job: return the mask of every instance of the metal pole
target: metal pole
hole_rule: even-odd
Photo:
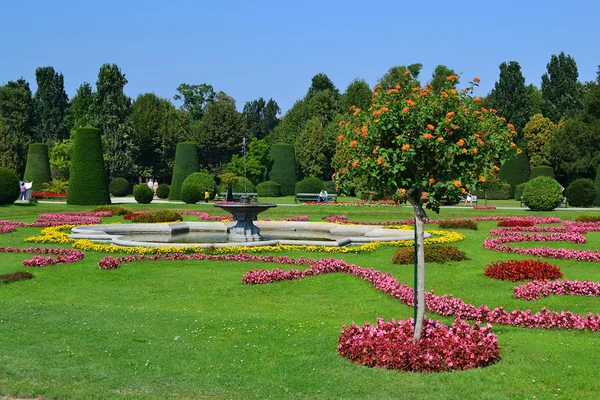
[[[417,226],[416,217],[415,215],[414,224],[414,287],[413,291],[414,309],[414,316],[413,329],[416,329],[417,317],[417,291],[418,277],[417,275],[418,271],[417,248]]]
[[[244,192],[245,196],[247,194],[246,181],[246,139],[244,136],[243,141],[243,153],[244,171]]]

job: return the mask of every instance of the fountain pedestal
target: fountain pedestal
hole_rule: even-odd
[[[214,206],[222,209],[232,214],[233,218],[236,222],[234,226],[228,229],[228,240],[234,242],[253,242],[261,240],[260,229],[254,225],[253,221],[258,220],[258,214],[270,208],[278,206],[274,204],[260,204],[262,203],[251,204],[248,198],[241,197],[240,203],[231,203],[215,204]]]

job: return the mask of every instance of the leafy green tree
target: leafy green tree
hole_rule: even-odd
[[[514,60],[508,63],[504,62],[499,66],[500,72],[499,80],[495,83],[495,87],[488,97],[488,101],[492,108],[497,110],[499,116],[506,118],[507,121],[515,126],[517,132],[521,133],[532,114],[532,106],[531,99],[528,95],[528,91],[525,85],[525,79],[522,74],[520,64]]]
[[[94,96],[94,101],[92,107],[92,112],[95,116],[94,125],[101,129],[104,148],[104,154],[111,179],[118,177],[134,177],[137,171],[134,161],[135,150],[133,139],[133,130],[129,118],[131,111],[131,99],[124,94],[124,87],[127,83],[127,80],[116,64],[103,64],[100,69],[96,86],[97,90]]]
[[[213,103],[216,99],[216,94],[212,86],[205,83],[198,85],[191,85],[183,83],[177,87],[178,94],[174,96],[174,100],[179,100],[183,101],[181,109],[188,112],[192,120],[200,120],[204,115],[208,104]]]
[[[323,149],[326,144],[324,127],[323,126],[323,119],[316,117],[312,117],[306,124],[304,128],[297,137],[297,141],[295,146],[296,152],[296,158],[297,164],[301,172],[304,177],[316,177],[321,179],[326,171],[329,167],[330,162],[325,155]]]
[[[291,144],[295,143],[296,137],[308,119],[308,101],[304,98],[299,100],[288,110],[279,123],[267,137],[266,139],[269,144],[280,143],[287,143]]]
[[[255,184],[259,183],[263,181],[268,167],[269,159],[269,146],[265,140],[260,140],[253,136],[250,143],[246,154],[245,169],[247,178]],[[228,169],[237,176],[242,177],[244,176],[244,157],[240,154],[234,154],[231,159],[230,163],[228,165]]]
[[[346,112],[351,114],[350,107],[354,106],[364,110],[369,108],[371,99],[372,91],[370,87],[366,81],[362,79],[356,78],[348,85],[345,92],[342,97],[342,109]]]
[[[318,73],[312,77],[311,85],[307,93],[307,97],[309,98],[321,91],[329,90],[336,95],[339,96],[339,91],[327,75],[323,73]]]
[[[71,117],[72,125],[74,129],[88,125],[92,125],[94,122],[93,107],[94,98],[92,88],[88,82],[84,82],[77,90],[75,96],[71,99],[69,109]]]
[[[546,118],[541,114],[536,114],[531,117],[529,121],[525,126],[523,133],[527,143],[527,152],[530,158],[530,166],[532,167],[551,164],[550,155],[550,140],[555,133],[559,125],[554,124],[550,119]]]
[[[572,57],[562,52],[558,55],[552,55],[550,61],[547,65],[547,72],[542,77],[541,91],[542,91],[541,107],[543,115],[548,118],[557,123],[562,119],[570,118],[582,109],[582,89],[581,85],[578,81],[578,71],[576,63]]]
[[[70,163],[72,154],[73,144],[72,139],[66,139],[54,144],[49,154],[49,159],[52,176],[58,180],[67,181],[69,180],[70,172]]]
[[[432,79],[430,82],[431,86],[431,90],[435,93],[440,93],[443,89],[447,87],[448,77],[457,75],[455,71],[451,69],[444,65],[439,64],[434,70],[432,74]]]
[[[550,154],[552,162],[556,169],[561,182],[566,183],[578,178],[595,178],[596,169],[600,163],[600,121],[597,120],[592,123],[587,122],[583,116],[579,116],[574,118],[568,119],[561,124],[554,135],[550,139]]]
[[[422,66],[420,63],[417,63],[406,66],[395,66],[389,69],[387,73],[383,77],[379,79],[378,84],[381,85],[384,90],[393,89],[398,85],[409,88],[420,86],[418,79]]]
[[[28,82],[21,78],[16,81],[10,81],[5,85],[0,87],[0,167],[7,168],[17,172],[21,176],[25,168],[25,164],[28,146],[32,138],[33,118],[32,95]]]
[[[262,97],[258,99],[244,103],[243,114],[246,119],[249,133],[252,138],[263,139],[276,127],[279,122],[277,115],[280,113],[280,109],[276,102],[271,98],[267,103]]]
[[[46,67],[40,67],[36,69],[36,80],[38,88],[33,98],[33,108],[35,124],[33,131],[34,141],[41,143],[45,143],[51,148],[55,143],[68,138],[71,125],[69,111],[68,113],[69,100],[64,88],[64,78],[62,73],[56,73],[53,67],[50,66]]]
[[[531,84],[526,87],[526,88],[530,103],[532,108],[531,111],[532,115],[538,114],[542,114],[541,108],[541,104],[542,94],[540,90],[535,85]]]

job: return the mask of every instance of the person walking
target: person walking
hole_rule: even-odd
[[[157,195],[158,181],[156,180],[155,179],[152,186],[152,190],[154,194],[154,197],[157,197]]]
[[[205,203],[209,203],[208,202],[210,198],[210,194],[208,190],[206,188],[204,196],[205,198]]]
[[[21,185],[20,189],[21,197],[21,201],[26,201],[26,197],[27,189],[24,182],[22,182]]]

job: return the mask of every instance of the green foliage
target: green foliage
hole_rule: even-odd
[[[379,79],[378,84],[385,90],[394,88],[398,85],[409,90],[413,87],[421,86],[418,78],[423,64],[416,63],[406,66],[397,66],[391,67],[385,75]]]
[[[68,193],[68,182],[63,181],[58,179],[53,179],[49,182],[47,182],[42,185],[42,190],[48,192],[55,193],[59,194]]]
[[[303,176],[312,177],[317,177],[322,178],[327,171],[331,160],[325,155],[325,149],[334,147],[326,139],[322,120],[317,117],[312,117],[306,124],[304,128],[298,136],[295,144],[297,165]]]
[[[259,197],[277,197],[281,196],[281,186],[279,183],[272,181],[266,181],[257,185],[257,192]]]
[[[527,184],[527,182],[525,182],[515,186],[514,194],[515,193],[514,199],[517,201],[520,201],[523,194],[524,189]]]
[[[370,87],[366,81],[362,79],[355,78],[347,87],[345,92],[342,97],[342,108],[346,113],[350,112],[350,107],[354,106],[366,110],[370,105],[372,91]]]
[[[295,185],[297,181],[296,168],[296,159],[293,145],[282,143],[272,144],[271,149],[269,166],[270,168],[268,174],[269,180],[277,182],[281,185],[281,194],[284,196],[295,194]]]
[[[567,188],[565,192],[569,205],[576,207],[588,207],[592,206],[598,194],[598,190],[592,180],[581,178],[573,181]]]
[[[534,114],[524,127],[523,134],[527,143],[527,153],[530,158],[529,162],[531,167],[542,165],[548,165],[550,162],[550,139],[556,132],[559,126],[555,124],[549,119],[540,114]]]
[[[445,229],[459,229],[478,230],[477,222],[465,219],[461,219],[459,220],[445,220],[439,223],[439,227]]]
[[[141,204],[148,204],[152,202],[154,195],[153,191],[146,184],[142,183],[143,184],[134,185],[133,192],[134,197],[137,202]]]
[[[329,194],[336,194],[338,193],[337,188],[337,184],[333,181],[324,181],[323,183],[323,187],[328,193]]]
[[[182,142],[177,145],[173,174],[169,197],[170,200],[180,200],[180,195],[181,187],[185,179],[191,174],[199,171],[199,158],[197,145],[193,142]]]
[[[24,79],[20,79],[15,82],[10,80],[6,85],[0,87],[0,167],[12,169],[20,175],[24,172],[27,151],[27,147],[31,140],[32,124],[32,97],[29,85]]]
[[[281,111],[279,106],[272,98],[267,102],[262,98],[245,103],[243,110],[243,116],[245,117],[249,133],[252,138],[261,139],[265,138],[277,125],[279,122],[278,116]]]
[[[547,72],[542,77],[541,92],[542,90],[541,109],[543,115],[556,123],[563,119],[570,118],[582,109],[582,88],[578,80],[578,71],[576,63],[572,57],[562,52],[558,55],[552,55],[550,61],[547,65]]]
[[[194,204],[204,198],[205,191],[209,192],[212,198],[216,190],[216,184],[213,176],[206,172],[196,172],[189,175],[184,181],[181,190],[181,200],[188,204]]]
[[[595,178],[594,183],[597,189],[598,194],[594,202],[595,207],[596,206],[600,206],[600,167],[599,167],[596,174]]]
[[[113,196],[120,197],[126,196],[131,193],[131,187],[127,179],[123,178],[114,178],[109,185],[109,191]]]
[[[119,205],[110,205],[106,206],[101,206],[97,207],[92,211],[97,212],[108,211],[109,213],[110,211],[113,216],[119,216],[128,214],[132,212],[132,211],[123,207]]]
[[[513,187],[507,183],[500,183],[492,186],[487,190],[486,198],[489,200],[503,200],[512,199],[514,195]]]
[[[246,157],[245,167],[246,177],[255,183],[263,180],[267,170],[269,161],[269,146],[265,140],[259,140],[255,138],[252,138],[245,159]],[[244,159],[243,155],[234,154],[231,159],[228,168],[232,173],[238,176],[244,176]]]
[[[580,222],[600,222],[600,215],[587,215],[583,214],[578,216],[575,218],[575,221]]]
[[[232,188],[232,192],[242,193],[246,192],[247,193],[256,193],[256,187],[250,180],[246,179],[245,181],[243,177],[237,177],[240,178],[232,182],[231,181]],[[222,182],[218,187],[217,192],[221,193],[226,192],[228,183]]]
[[[183,221],[182,215],[176,212],[165,210],[163,211],[157,211],[149,213],[146,213],[135,216],[132,220],[132,222],[137,223],[163,223],[168,222]]]
[[[455,71],[449,68],[444,65],[437,65],[432,74],[432,79],[430,82],[431,86],[431,90],[436,94],[441,92],[446,86],[448,76],[453,76],[457,75]]]
[[[548,177],[541,176],[532,180],[527,183],[523,192],[523,201],[532,211],[549,211],[554,210],[563,198],[561,186],[555,179]]]
[[[295,193],[319,193],[323,187],[323,183],[319,178],[313,177],[308,177],[296,183],[295,188]]]
[[[156,195],[159,199],[168,199],[170,191],[170,185],[166,184],[159,184],[157,188]]]
[[[52,66],[37,68],[35,73],[37,85],[37,90],[33,98],[33,108],[35,124],[33,131],[35,141],[47,144],[51,146],[56,142],[63,140],[68,139],[71,123],[68,108],[69,104],[67,95],[64,88],[64,78],[62,73],[56,73]]]
[[[67,204],[78,205],[97,205],[110,204],[110,198],[100,135],[99,130],[92,127],[84,127],[77,129],[74,135],[73,152],[70,167],[70,172],[69,189],[67,199]]]
[[[94,98],[91,85],[87,82],[83,82],[77,90],[75,96],[71,99],[69,108],[70,118],[75,129],[84,126],[94,124],[94,117],[92,108],[93,106]]]
[[[51,180],[51,176],[48,152],[48,146],[44,143],[31,143],[29,147],[27,162],[24,175],[23,180],[27,182],[33,182],[32,191],[36,192],[41,190],[43,184],[48,182]]]
[[[284,143],[293,144],[299,131],[302,129],[308,119],[308,103],[306,99],[302,99],[295,102],[293,106],[289,109],[278,124],[267,138],[267,142],[270,144],[279,143]]]
[[[214,102],[216,99],[216,95],[212,86],[205,83],[198,85],[191,85],[184,83],[178,86],[177,90],[179,94],[173,96],[174,100],[182,100],[183,102],[181,109],[187,112],[193,120],[200,120],[204,115],[207,105]]]
[[[72,153],[73,143],[71,139],[67,139],[55,144],[49,154],[50,158],[49,160],[52,176],[61,180],[68,180],[70,172],[70,164]]]
[[[200,200],[204,198],[204,191],[198,186],[192,183],[184,183],[181,188],[181,192],[180,196],[182,201],[183,201],[187,204],[197,204]]]
[[[20,196],[20,191],[19,180],[15,172],[12,170],[4,168],[0,168],[0,205],[11,204],[15,202]]]
[[[431,262],[436,263],[444,263],[450,261],[458,261],[467,260],[466,253],[451,245],[431,245],[424,247],[425,261],[427,263]],[[394,264],[399,264],[404,265],[409,264],[413,264],[414,260],[414,246],[404,247],[400,248],[395,252],[392,260]]]
[[[533,167],[531,170],[530,180],[536,178],[540,176],[544,176],[554,178],[554,170],[551,166],[543,165],[538,165],[540,166]]]
[[[497,180],[509,183],[513,187],[521,183],[529,181],[530,172],[529,161],[525,152],[520,152],[513,150],[509,150],[505,156],[505,162],[500,169]]]
[[[339,97],[339,91],[327,75],[323,73],[318,73],[312,77],[311,81],[311,85],[308,90],[307,94],[307,98],[310,98],[320,92],[325,91],[329,91],[333,93]]]
[[[28,272],[23,271],[19,271],[17,272],[6,274],[1,274],[0,277],[0,284],[6,284],[19,281],[33,279],[34,275]]]

